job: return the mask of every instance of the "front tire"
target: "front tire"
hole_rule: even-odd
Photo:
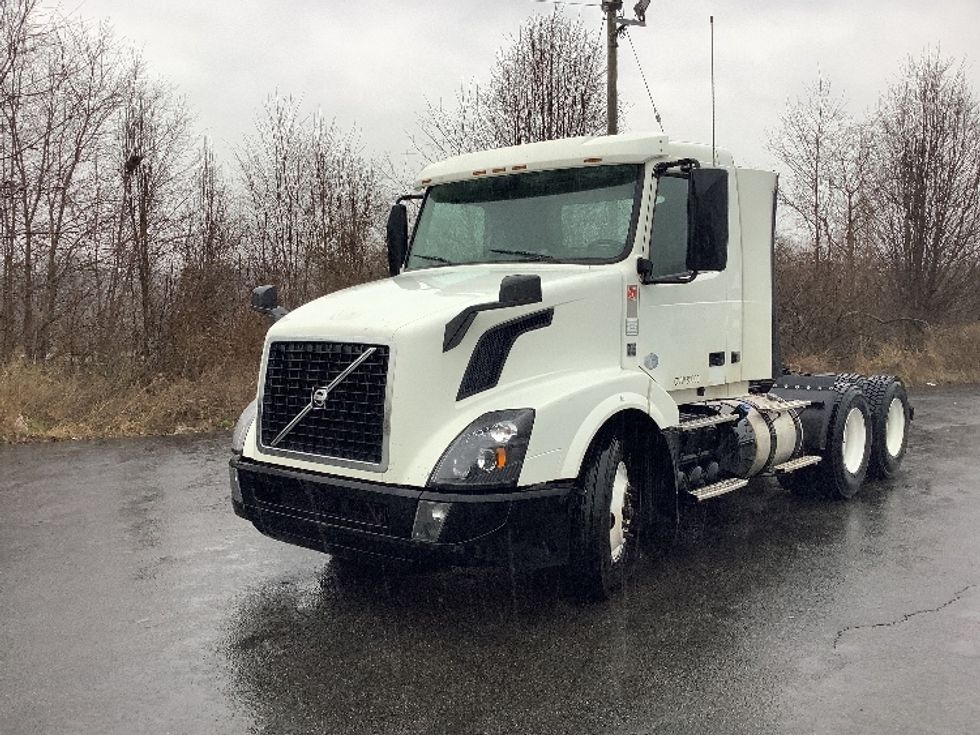
[[[619,437],[612,435],[598,443],[590,452],[581,481],[573,517],[569,570],[579,596],[589,599],[607,599],[620,588],[634,570],[639,556],[640,530],[642,515],[642,497],[638,465],[625,450],[623,441]]]

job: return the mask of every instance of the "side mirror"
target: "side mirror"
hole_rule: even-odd
[[[388,218],[386,232],[389,272],[391,276],[398,275],[405,262],[408,248],[408,222],[407,209],[404,204],[398,203],[392,207]]]
[[[542,302],[541,279],[539,275],[522,275],[516,274],[505,276],[502,280],[498,294],[498,303],[504,306],[514,306]]]
[[[727,265],[729,227],[728,222],[728,173],[725,169],[707,168],[692,168],[689,174],[688,205],[688,240],[686,264],[689,271],[695,272],[714,271],[723,271]]]
[[[252,292],[251,297],[251,308],[261,314],[266,316],[273,324],[288,313],[288,310],[279,305],[278,296],[278,288],[274,285],[257,286]]]

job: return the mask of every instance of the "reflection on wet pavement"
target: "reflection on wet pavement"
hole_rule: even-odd
[[[896,482],[870,486],[850,504],[787,495],[770,481],[754,482],[746,491],[688,511],[671,544],[651,542],[638,574],[622,597],[604,605],[578,604],[558,571],[512,577],[506,570],[413,571],[358,566],[268,540],[232,514],[227,500],[225,438],[140,440],[0,448],[0,620],[0,733],[184,732],[189,733],[461,733],[896,732],[970,732],[980,713],[973,691],[980,671],[980,586],[976,447],[980,438],[980,395],[964,389],[919,395],[912,453]]]

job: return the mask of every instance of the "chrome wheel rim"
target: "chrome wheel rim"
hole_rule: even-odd
[[[885,444],[888,454],[893,458],[898,456],[901,451],[904,442],[906,425],[904,405],[900,398],[893,398],[889,405],[886,421],[885,434]]]
[[[867,441],[867,433],[865,417],[858,407],[850,408],[845,422],[842,445],[842,454],[844,467],[849,474],[856,475],[859,471],[863,462]]]
[[[625,551],[630,521],[630,500],[631,488],[625,463],[621,461],[617,467],[613,483],[610,507],[610,526],[609,535],[611,557],[613,564],[621,559]]]

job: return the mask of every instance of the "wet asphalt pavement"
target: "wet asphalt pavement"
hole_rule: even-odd
[[[576,603],[553,572],[515,578],[502,571],[359,574],[323,555],[268,540],[232,514],[228,497],[226,438],[179,438],[0,447],[0,734],[74,733],[978,733],[980,720],[980,389],[966,388],[918,393],[911,449],[900,476],[893,483],[868,485],[851,503],[833,503],[788,495],[769,479],[685,513],[678,539],[668,550],[650,550],[639,574],[621,598],[600,606]]]

